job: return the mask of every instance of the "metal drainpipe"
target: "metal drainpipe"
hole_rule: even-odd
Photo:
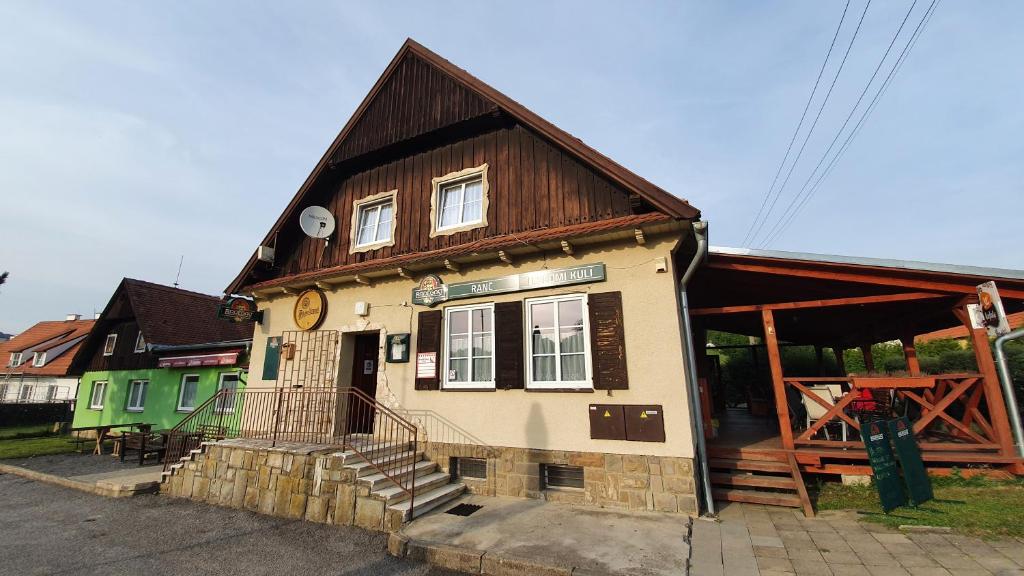
[[[707,238],[707,222],[697,221],[692,224],[697,244],[696,252],[680,281],[680,321],[681,329],[690,398],[690,413],[697,454],[697,459],[700,465],[700,480],[704,494],[707,514],[712,516],[715,512],[714,501],[711,488],[703,424],[696,364],[686,286],[699,265],[706,257],[708,245]]]
[[[1008,410],[1011,424],[1019,455],[1024,457],[1024,436],[1012,378],[1010,373],[1006,356],[1003,347],[1006,342],[1024,337],[1024,327],[998,337],[995,341],[996,362],[1006,403]]]

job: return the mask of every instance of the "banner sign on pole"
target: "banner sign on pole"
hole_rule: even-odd
[[[988,330],[989,335],[993,337],[1004,335],[1010,332],[1010,328],[1002,302],[994,281],[988,281],[977,286],[977,289],[982,316],[983,323]]]

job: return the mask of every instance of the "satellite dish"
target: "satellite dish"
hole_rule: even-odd
[[[299,218],[300,227],[306,235],[315,238],[328,238],[333,232],[335,228],[335,219],[331,212],[325,208],[320,206],[309,206],[302,211]]]

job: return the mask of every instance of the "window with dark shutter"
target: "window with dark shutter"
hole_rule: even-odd
[[[434,353],[435,371],[433,378],[415,378],[415,390],[439,390],[440,350],[442,323],[442,311],[436,311],[423,311],[418,314],[417,343],[417,354],[424,353]]]
[[[594,293],[589,295],[589,307],[594,389],[617,390],[628,389],[628,383],[621,292]]]
[[[494,304],[496,369],[496,389],[524,389],[523,316],[523,303],[519,301]]]

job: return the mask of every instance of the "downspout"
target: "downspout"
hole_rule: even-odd
[[[690,414],[695,442],[701,485],[704,495],[707,514],[712,516],[715,512],[713,495],[711,488],[699,388],[696,361],[686,287],[698,267],[706,258],[708,246],[707,237],[707,222],[697,221],[692,224],[697,245],[694,256],[680,280],[679,294],[680,298],[680,322],[684,351],[689,396]]]
[[[1020,413],[1017,402],[1012,377],[1009,370],[1008,363],[1003,347],[1006,342],[1024,337],[1024,327],[998,337],[995,341],[995,349],[996,363],[999,374],[1003,392],[1018,453],[1022,457],[1024,457],[1024,431],[1022,427]]]

